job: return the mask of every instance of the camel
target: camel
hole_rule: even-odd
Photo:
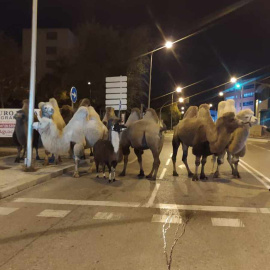
[[[15,163],[19,163],[21,159],[24,159],[26,150],[27,142],[27,135],[28,123],[29,103],[27,99],[23,101],[23,106],[21,110],[17,111],[14,117],[16,121],[15,128],[13,134],[13,141],[17,147],[18,153],[17,151],[17,156],[15,160]],[[36,130],[33,133],[33,146],[36,150],[36,160],[40,160],[38,152],[39,140],[39,134]],[[22,157],[20,155],[22,148],[24,149]]]
[[[107,126],[110,119],[114,119],[114,120],[118,119],[115,114],[114,108],[112,107],[106,107],[106,112],[102,121],[104,124],[104,125],[108,127],[109,126]]]
[[[89,108],[83,106],[78,109],[75,113],[72,118],[69,122],[63,129],[59,129],[59,125],[53,120],[54,110],[51,103],[47,103],[42,106],[43,111],[46,111],[48,117],[42,117],[38,116],[40,123],[36,123],[33,125],[35,129],[37,129],[41,135],[41,138],[45,149],[50,152],[54,153],[57,159],[59,155],[67,153],[70,147],[71,142],[75,143],[74,147],[75,163],[75,168],[74,177],[79,177],[78,167],[80,159],[83,155],[85,146],[93,147],[96,142],[100,139],[107,138],[108,134],[107,128],[102,123],[99,116],[91,105]]]
[[[156,177],[160,163],[159,155],[162,149],[164,139],[164,135],[160,131],[160,126],[159,119],[154,109],[148,108],[143,118],[144,119],[139,119],[140,114],[138,109],[134,109],[131,115],[127,121],[128,128],[123,131],[120,143],[121,148],[124,156],[124,166],[123,170],[120,175],[125,177],[128,160],[128,156],[130,152],[129,148],[132,147],[138,159],[140,167],[140,172],[138,177],[144,177],[144,173],[142,165],[142,158],[143,150],[150,149],[152,153],[154,160],[151,172],[146,177],[152,180],[156,180]],[[132,121],[130,120],[131,116],[135,118],[136,114],[139,120]]]
[[[254,113],[251,109],[246,109],[239,112],[236,116],[237,120],[238,118],[246,124],[237,128],[231,135],[230,141],[226,148],[224,152],[218,155],[217,164],[217,168],[214,174],[214,178],[218,178],[220,176],[219,171],[220,166],[224,163],[224,156],[227,151],[227,160],[231,167],[232,171],[232,175],[237,178],[241,178],[238,169],[238,165],[240,157],[244,157],[246,152],[246,142],[249,135],[249,131],[251,126],[258,124],[258,118],[254,117]],[[220,115],[230,109],[229,105],[226,110],[225,108]],[[213,166],[214,166],[216,158],[213,156]],[[231,106],[232,110],[236,110],[234,106]]]
[[[199,108],[196,106],[190,106],[186,112],[183,118],[183,120],[188,119],[193,119],[197,118],[205,121],[205,124],[208,124],[210,128],[214,129],[214,123],[210,114],[210,108],[208,104],[201,104]],[[176,158],[178,150],[179,147],[181,142],[178,138],[178,129],[182,127],[181,122],[179,122],[179,123],[174,129],[174,133],[172,142],[173,148],[173,154],[172,158],[173,164],[173,176],[178,176],[178,174],[176,170]],[[182,152],[183,150],[182,160],[185,165],[188,172],[188,176],[192,178],[193,174],[191,171],[187,162],[188,152],[189,146],[185,144],[182,141]]]
[[[174,170],[175,166],[177,150],[181,142],[188,147],[192,147],[193,153],[196,157],[195,163],[196,167],[195,174],[192,174],[187,164],[187,152],[183,159],[189,176],[192,176],[193,181],[198,180],[198,168],[201,162],[202,165],[200,179],[207,179],[204,172],[204,167],[208,156],[214,153],[219,154],[223,152],[229,142],[231,133],[238,127],[242,125],[242,121],[235,118],[235,114],[231,112],[230,113],[226,113],[221,117],[217,121],[216,125],[212,122],[214,121],[209,119],[210,114],[209,109],[206,105],[201,105],[198,113],[197,117],[189,118],[184,119],[178,124],[173,137],[173,155],[172,160],[174,164]]]

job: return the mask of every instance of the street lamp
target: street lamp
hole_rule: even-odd
[[[184,98],[180,97],[179,100],[180,103],[183,103],[184,102]]]
[[[90,94],[90,100],[92,103],[91,98],[91,86],[90,88],[91,82],[88,81],[89,88]]]
[[[213,105],[210,103],[210,105],[209,103],[210,109]]]
[[[231,77],[230,81],[231,83],[235,83],[237,81],[236,77]]]
[[[180,93],[182,90],[182,89],[179,85],[176,89],[176,92]]]
[[[173,43],[171,41],[167,41],[165,45],[165,46],[155,49],[151,52],[150,61],[150,67],[149,82],[149,86],[148,103],[148,108],[150,108],[151,91],[152,77],[152,69],[153,57],[153,53],[165,47],[168,49],[172,48]]]
[[[225,94],[223,92],[219,92],[219,96],[223,96]]]
[[[186,108],[182,107],[181,106],[181,110],[184,110]]]

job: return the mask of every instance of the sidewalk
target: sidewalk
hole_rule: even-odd
[[[0,158],[0,199],[4,198],[18,192],[43,182],[47,181],[64,173],[70,170],[74,170],[74,161],[66,157],[62,158],[63,162],[59,165],[50,165],[45,167],[41,164],[43,164],[43,160],[39,161],[34,161],[34,168],[37,170],[34,172],[23,172],[23,161],[20,163],[14,163],[15,155]],[[39,156],[44,157],[42,149]]]

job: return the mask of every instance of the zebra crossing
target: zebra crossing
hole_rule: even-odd
[[[162,211],[161,210],[161,214],[150,214],[148,220],[152,223],[159,223],[182,224],[183,220],[180,213],[170,212],[170,213]],[[214,227],[219,227],[244,228],[245,225],[242,219],[236,218],[211,217],[210,217],[209,216],[210,223]],[[113,212],[105,212],[101,211],[96,213],[91,217],[93,221],[94,220],[112,221],[123,220],[127,220],[131,217],[131,213]],[[45,209],[34,216],[44,218],[64,218],[73,211],[71,210],[65,210]],[[0,216],[4,216],[15,215],[21,208],[4,207],[0,207]]]

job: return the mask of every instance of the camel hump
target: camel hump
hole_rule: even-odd
[[[184,115],[183,119],[190,118],[196,118],[198,113],[198,107],[196,106],[190,106]]]
[[[144,115],[143,119],[147,120],[151,120],[158,124],[159,123],[159,119],[155,110],[151,108],[148,108],[145,115]]]
[[[208,119],[211,118],[210,110],[210,106],[207,104],[202,104],[199,106],[198,115],[197,117],[200,118],[204,118]]]
[[[126,126],[128,127],[129,126],[134,122],[138,120],[140,120],[140,110],[137,108],[133,108],[131,111],[131,113],[126,122],[125,125]]]
[[[218,105],[218,118],[222,117],[225,113],[230,112],[232,112],[236,114],[235,101],[231,99],[229,99],[225,101],[221,101]]]

